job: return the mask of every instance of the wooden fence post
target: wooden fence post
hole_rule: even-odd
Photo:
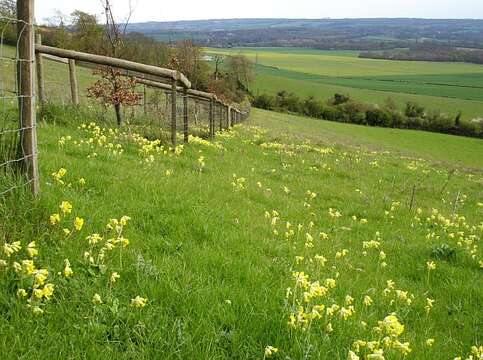
[[[17,16],[19,21],[17,24],[18,48],[18,57],[21,61],[17,62],[17,77],[19,112],[19,120],[21,131],[21,139],[25,166],[27,177],[30,182],[32,191],[34,196],[38,195],[40,191],[37,152],[36,120],[35,103],[34,76],[35,56],[34,31],[33,27],[34,21],[34,0],[25,0],[21,1],[17,1]]]
[[[177,113],[177,82],[174,78],[172,81],[171,100],[171,140],[173,147],[176,146],[176,141]]]
[[[38,97],[39,103],[40,103],[42,107],[45,103],[45,91],[44,72],[42,54],[38,53],[36,53],[35,57],[36,63],[37,81]],[[41,34],[37,32],[36,37],[36,44],[41,45],[42,41]]]
[[[185,86],[183,89],[183,124],[184,142],[188,144],[189,139],[189,135],[188,130],[189,132],[188,125],[189,127],[188,120],[188,94],[187,90],[188,90]]]
[[[215,134],[215,130],[214,115],[214,99],[212,98],[211,97],[209,111],[210,136],[213,140]]]
[[[143,109],[144,115],[147,115],[147,89],[146,85],[143,85]]]
[[[219,109],[219,118],[220,116],[219,123],[219,130],[222,131],[223,129],[223,106],[220,102]]]
[[[232,110],[231,106],[227,106],[227,129],[228,129],[233,125],[231,124],[232,118]]]
[[[69,59],[69,71],[71,90],[72,102],[74,106],[78,106],[79,105],[79,101],[78,84],[76,74],[76,67],[75,60],[73,59]]]

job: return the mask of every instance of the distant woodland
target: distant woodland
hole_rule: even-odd
[[[304,47],[325,50],[386,50],[400,48],[409,48],[419,44],[436,45],[458,48],[483,49],[483,20],[473,20],[469,19],[459,20],[454,19],[446,20],[416,19],[331,19],[309,20],[285,19],[234,19],[230,20],[216,20],[138,23],[129,25],[129,31],[142,33],[150,37],[165,41],[175,41],[181,39],[190,39],[203,46],[220,47],[254,46],[265,47]]]

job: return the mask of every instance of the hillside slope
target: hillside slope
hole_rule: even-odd
[[[340,125],[256,111],[252,122],[259,127],[240,125],[231,132],[220,133],[213,144],[194,137],[189,145],[174,150],[124,130],[108,130],[91,123],[89,116],[67,112],[41,126],[39,134],[43,196],[33,205],[25,196],[8,197],[0,208],[3,269],[0,275],[0,352],[4,358],[42,359],[56,357],[110,359],[154,358],[173,359],[242,359],[281,358],[346,359],[351,351],[363,357],[383,351],[387,358],[436,359],[470,354],[471,346],[481,344],[479,309],[483,296],[481,282],[482,253],[478,245],[482,235],[482,175],[402,156],[362,145],[374,141],[376,147],[392,146],[424,157],[431,143],[438,141],[440,135],[422,133],[418,139],[411,131],[392,134],[383,139],[361,128],[350,147],[350,134]],[[469,157],[465,151],[474,146],[471,139],[444,137],[444,144],[456,143],[452,162]],[[47,278],[32,267],[48,270]],[[432,157],[442,156],[442,152],[433,151]]]

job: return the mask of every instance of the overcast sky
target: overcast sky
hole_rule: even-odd
[[[175,1],[153,0],[131,0],[134,8],[133,22],[231,18],[314,18],[395,17],[448,18],[483,18],[483,0],[478,0],[311,0],[298,0],[294,1],[280,0],[243,0],[239,1],[219,0],[181,0]],[[36,0],[36,20],[43,23],[46,18],[53,16],[57,10],[67,15],[76,9],[91,13],[102,13],[101,0]],[[112,0],[115,13],[120,19],[128,14],[129,0]]]

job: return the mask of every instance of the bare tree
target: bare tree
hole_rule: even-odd
[[[112,57],[118,58],[121,56],[124,45],[123,39],[126,33],[133,11],[130,1],[129,4],[129,9],[127,17],[122,25],[117,22],[116,21],[113,14],[111,2],[108,0],[102,0],[105,14],[105,32],[104,30],[106,48],[104,49],[106,54]],[[120,86],[121,82],[118,78],[122,75],[115,69],[109,68],[109,74],[104,74],[103,79],[109,82],[112,90],[110,98],[112,99],[115,110],[118,125],[122,124],[122,119],[121,106],[123,103],[122,99],[127,98],[121,93],[129,92],[133,92],[135,85],[135,81],[129,83],[134,87],[130,90]],[[132,106],[132,102],[129,101],[124,104]]]

